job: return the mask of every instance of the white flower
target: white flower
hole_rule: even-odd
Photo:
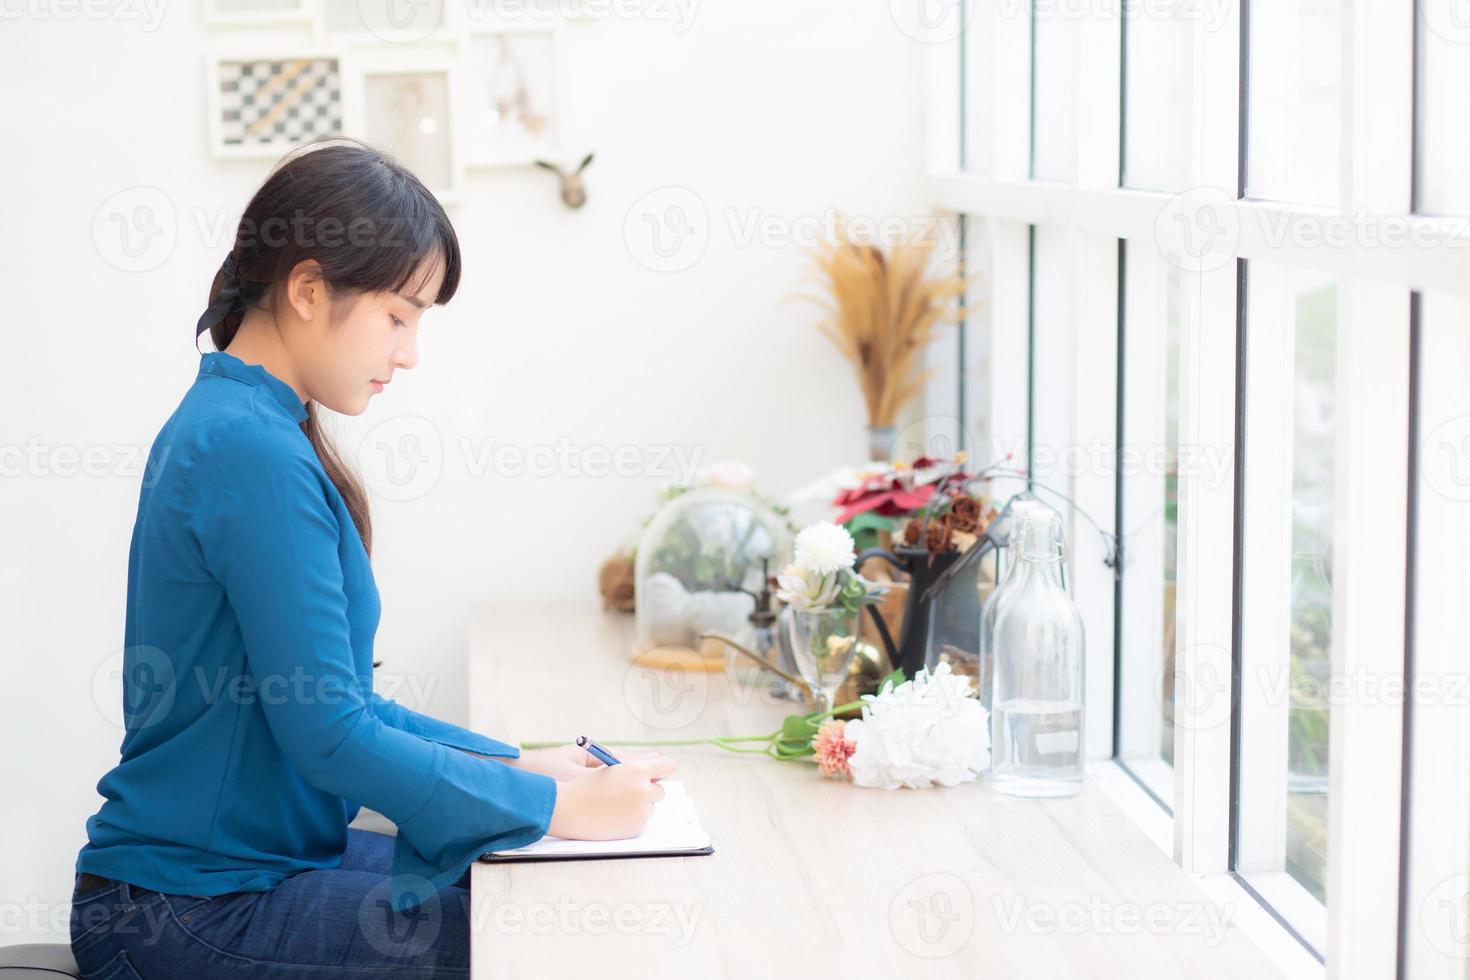
[[[781,601],[798,610],[817,609],[823,608],[834,602],[840,589],[840,577],[834,574],[820,575],[791,563],[777,577],[778,589],[777,596]]]
[[[823,521],[804,528],[797,536],[795,544],[795,565],[819,575],[827,575],[853,566],[855,559],[855,545],[851,534],[844,528],[830,522]]]
[[[990,765],[989,714],[976,698],[968,696],[973,684],[968,677],[951,674],[950,665],[942,662],[931,672],[921,669],[915,678],[878,695],[864,695],[863,719],[846,722],[845,737],[857,743],[849,762],[854,784],[891,790],[899,787],[926,788],[935,784],[950,786],[972,781]]]
[[[892,467],[887,463],[865,463],[856,467],[849,466],[841,467],[816,481],[793,492],[787,499],[788,504],[796,504],[816,500],[828,503],[840,493],[866,486],[870,481],[890,473]]]

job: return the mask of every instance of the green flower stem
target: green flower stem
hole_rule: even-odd
[[[607,741],[600,743],[609,746],[635,746],[642,747],[699,745],[708,744],[733,752],[770,755],[775,759],[774,745],[782,733],[779,729],[774,732],[762,735],[746,736],[723,736],[704,738],[661,740],[625,740]],[[828,711],[811,717],[810,721],[817,723],[828,719],[838,713],[861,708],[864,703],[860,700],[834,707]],[[529,750],[559,747],[570,743],[559,740],[546,741],[524,741],[518,744],[520,749]],[[758,748],[738,747],[733,743],[760,742],[765,743],[764,747]]]
[[[860,700],[841,705],[836,706],[829,711],[815,717],[811,720],[818,722],[825,720],[839,713],[861,708],[864,703]]]
[[[744,737],[720,737],[666,740],[626,740],[606,741],[599,743],[608,746],[669,746],[728,743],[733,742],[769,742],[780,735],[779,730],[770,734]],[[559,747],[570,743],[554,740],[552,741],[525,741],[518,744],[521,749],[538,749]]]
[[[742,748],[719,742],[713,742],[714,745],[728,751],[739,753],[762,754],[767,755],[771,754],[771,743],[761,748]]]

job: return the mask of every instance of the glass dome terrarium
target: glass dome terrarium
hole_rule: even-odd
[[[784,518],[743,490],[708,488],[686,492],[663,505],[643,532],[636,550],[635,565],[636,632],[634,656],[660,650],[703,654],[700,632],[713,629],[735,634],[747,623],[763,581],[763,568],[778,569],[785,564],[791,546]],[[713,670],[724,668],[723,651],[717,649],[711,658]]]

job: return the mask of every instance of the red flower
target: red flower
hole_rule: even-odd
[[[843,492],[834,501],[834,505],[842,510],[833,522],[842,524],[863,513],[874,511],[883,516],[892,517],[903,516],[924,507],[935,493],[935,485],[931,484],[912,489],[905,488],[899,480],[893,479],[888,486],[879,489],[865,488]]]

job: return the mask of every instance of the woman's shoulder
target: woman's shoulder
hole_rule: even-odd
[[[193,480],[250,477],[290,470],[322,471],[317,455],[299,424],[279,410],[271,398],[260,398],[258,390],[243,386],[217,386],[205,391],[196,382],[159,436],[168,440]]]

